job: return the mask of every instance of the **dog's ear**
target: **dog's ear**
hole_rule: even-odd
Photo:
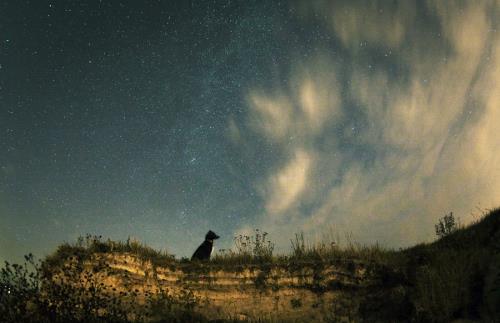
[[[206,235],[206,239],[210,240],[214,240],[220,238],[218,235],[213,232],[214,231],[209,230]]]

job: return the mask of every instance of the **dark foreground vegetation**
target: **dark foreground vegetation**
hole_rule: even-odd
[[[299,266],[303,263],[322,265],[332,263],[356,260],[379,267],[386,271],[383,284],[401,286],[402,291],[399,296],[381,294],[375,290],[358,309],[362,321],[447,322],[460,319],[490,322],[500,322],[500,208],[487,213],[481,219],[466,227],[461,227],[452,214],[446,215],[435,226],[438,240],[430,244],[423,244],[404,250],[385,250],[379,246],[365,246],[357,244],[348,239],[341,247],[335,239],[320,243],[308,244],[301,233],[291,240],[292,250],[289,255],[273,255],[274,245],[269,239],[267,233],[256,230],[254,236],[240,236],[235,238],[234,250],[220,252],[205,266],[234,268],[240,266],[264,266],[275,264]],[[127,253],[158,267],[170,267],[196,268],[201,265],[184,259],[178,260],[165,252],[159,252],[136,241],[116,242],[92,236],[78,239],[75,244],[63,244],[51,255],[42,261],[35,261],[33,255],[27,255],[23,265],[5,263],[0,272],[0,321],[13,322],[202,322],[208,321],[194,310],[198,300],[189,289],[174,296],[158,284],[156,293],[133,290],[126,292],[116,290],[103,283],[98,283],[90,276],[99,274],[108,265],[104,262],[96,262],[90,272],[84,274],[84,262],[95,254]]]

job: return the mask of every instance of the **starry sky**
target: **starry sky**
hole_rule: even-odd
[[[268,232],[279,250],[287,251],[293,234],[303,231],[311,241],[349,233],[357,241],[399,247],[433,239],[435,220],[452,210],[464,224],[477,219],[483,210],[500,206],[500,43],[500,1],[464,1],[126,1],[94,0],[82,1],[8,0],[0,2],[0,260],[17,260],[30,251],[43,257],[64,241],[71,242],[88,233],[125,241],[130,236],[158,249],[166,249],[179,257],[190,256],[210,228],[221,236],[217,248],[231,248],[233,235],[251,233],[256,227]]]

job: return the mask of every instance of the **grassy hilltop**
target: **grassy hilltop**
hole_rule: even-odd
[[[235,248],[230,251],[222,251],[206,263],[192,262],[155,250],[136,241],[117,242],[91,236],[79,239],[73,244],[63,244],[51,255],[37,263],[31,255],[26,256],[26,263],[22,265],[5,263],[0,273],[0,319],[9,322],[216,322],[250,321],[255,322],[301,322],[308,320],[331,322],[446,322],[461,320],[494,322],[500,320],[500,208],[483,215],[482,219],[466,227],[459,227],[451,214],[442,218],[436,226],[437,241],[402,250],[386,250],[378,246],[363,246],[349,241],[341,247],[330,242],[308,244],[300,233],[292,239],[292,251],[286,255],[273,255],[274,246],[266,234],[257,230],[252,237],[241,236],[235,238]]]

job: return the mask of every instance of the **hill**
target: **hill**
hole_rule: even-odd
[[[466,227],[451,226],[441,232],[441,238],[433,243],[419,245],[403,250],[385,250],[379,246],[366,246],[350,243],[343,247],[326,243],[307,245],[302,235],[296,235],[289,255],[273,255],[273,244],[258,230],[253,237],[238,237],[235,241],[236,250],[220,254],[209,262],[191,262],[186,259],[179,260],[164,252],[156,251],[135,241],[117,242],[90,236],[79,239],[75,244],[63,244],[50,256],[38,263],[29,255],[25,266],[5,264],[0,277],[0,316],[8,321],[64,322],[68,321],[93,322],[97,321],[198,322],[214,321],[327,322],[446,322],[464,319],[474,321],[498,321],[500,305],[500,208],[490,212],[479,221]]]

